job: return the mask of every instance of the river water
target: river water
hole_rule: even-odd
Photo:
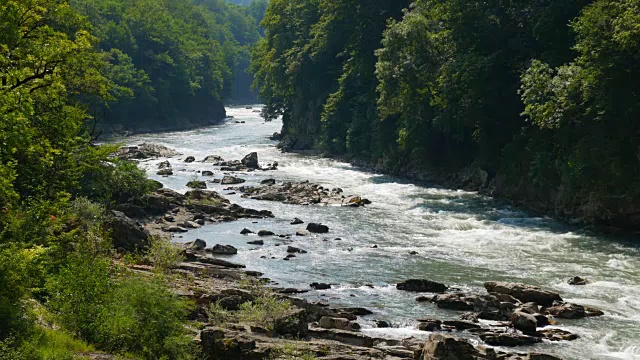
[[[281,286],[307,288],[312,281],[336,284],[328,291],[313,291],[302,296],[312,300],[328,300],[331,304],[368,307],[376,313],[360,320],[364,333],[400,338],[412,336],[426,338],[428,333],[415,330],[415,319],[423,317],[456,318],[460,313],[438,309],[431,303],[416,303],[414,294],[395,290],[395,283],[410,278],[432,279],[469,292],[484,292],[482,285],[485,281],[513,281],[536,285],[559,292],[565,300],[599,308],[607,313],[602,317],[578,320],[563,320],[556,326],[578,334],[581,338],[573,342],[547,343],[516,350],[528,351],[537,350],[569,359],[640,359],[640,247],[630,239],[612,239],[589,234],[579,228],[573,228],[548,218],[535,217],[494,200],[471,192],[450,190],[412,183],[388,176],[363,171],[348,164],[315,156],[281,153],[268,137],[282,127],[280,120],[266,123],[252,109],[228,108],[228,114],[245,123],[234,122],[195,131],[142,135],[125,139],[127,144],[146,142],[159,143],[180,151],[184,155],[171,160],[176,175],[169,177],[156,176],[158,160],[141,163],[151,177],[180,192],[188,191],[185,185],[189,180],[201,178],[196,171],[214,170],[216,179],[223,175],[209,164],[198,162],[208,155],[219,155],[228,160],[240,159],[250,152],[258,152],[261,164],[277,161],[281,165],[277,171],[239,174],[250,186],[270,177],[283,181],[310,181],[331,188],[340,187],[348,194],[360,195],[374,202],[365,208],[349,208],[293,205],[244,199],[237,195],[226,196],[232,201],[246,207],[270,210],[277,216],[273,219],[240,221],[211,225],[190,232],[174,240],[184,242],[202,238],[210,245],[229,244],[239,249],[239,254],[226,258],[261,272]],[[262,248],[246,244],[255,238],[239,235],[245,226],[255,232],[264,229],[280,234],[293,234],[298,227],[289,224],[295,216],[307,222],[320,222],[331,227],[330,236],[294,237],[292,245],[309,251],[289,261],[283,261],[287,249],[278,238],[266,239]],[[569,286],[567,280],[575,274],[592,280],[588,286]],[[395,327],[388,329],[375,329],[374,319],[387,319]],[[210,189],[226,194],[225,186],[209,184]],[[181,160],[190,155],[195,156],[196,163],[186,164]],[[415,250],[419,255],[408,255]]]

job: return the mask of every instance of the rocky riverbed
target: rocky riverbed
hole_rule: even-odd
[[[185,209],[182,217],[167,213],[144,220],[150,232],[167,236],[180,243],[195,243],[198,238],[206,241],[204,250],[190,253],[189,262],[207,261],[227,266],[224,274],[260,274],[273,280],[273,289],[321,306],[368,309],[373,314],[339,317],[331,316],[322,323],[328,330],[394,342],[412,338],[418,343],[406,351],[421,349],[434,334],[460,338],[439,342],[464,350],[463,341],[472,345],[475,358],[493,358],[492,351],[550,354],[563,359],[633,359],[640,349],[637,345],[640,312],[639,251],[628,244],[583,233],[578,229],[527,214],[476,194],[408,183],[394,178],[361,171],[350,165],[309,155],[278,153],[269,137],[281,126],[278,122],[265,124],[250,111],[229,109],[240,122],[192,132],[145,135],[129,140],[131,148],[143,143],[163,145],[181,154],[168,157],[139,157],[140,165],[150,176],[181,196],[193,191],[212,192],[241,208],[271,211],[273,217],[234,216],[233,220]],[[488,289],[485,285],[492,282],[532,286],[559,295],[555,304],[500,293],[501,287]],[[436,287],[416,293],[397,287],[403,283]],[[248,167],[241,161],[255,152],[259,160],[257,169]],[[369,199],[371,203],[345,206],[343,198]],[[253,330],[224,329],[228,339]],[[164,231],[188,220],[187,232]],[[339,191],[340,204],[320,201]],[[298,201],[285,187],[305,189]],[[527,342],[514,348],[494,344],[501,342]],[[306,229],[314,223],[327,232],[312,232]],[[157,174],[168,164],[173,175]],[[309,328],[321,328],[319,319],[309,322]],[[293,341],[280,334],[271,341]],[[259,336],[257,347],[262,348],[264,334]]]
[[[209,308],[214,304],[232,312],[239,311],[244,303],[252,303],[258,295],[243,286],[246,277],[261,278],[265,273],[247,270],[245,265],[228,261],[222,257],[237,254],[239,250],[231,245],[217,244],[209,246],[205,240],[198,239],[184,245],[184,262],[177,265],[173,271],[189,275],[188,280],[178,281],[175,292],[192,300],[198,305],[191,316],[205,327],[194,335],[205,354],[215,359],[266,359],[284,346],[290,346],[312,353],[318,358],[341,359],[558,359],[554,356],[533,352],[526,353],[500,350],[546,342],[563,342],[579,339],[579,335],[554,327],[559,319],[579,319],[604,315],[601,310],[564,301],[559,293],[526,284],[490,281],[484,284],[487,294],[466,293],[447,285],[428,279],[408,279],[396,284],[398,290],[420,294],[416,298],[417,303],[431,303],[439,308],[460,312],[458,320],[419,317],[416,321],[416,330],[431,334],[426,341],[413,337],[398,339],[370,336],[362,333],[359,316],[375,315],[374,311],[364,308],[346,308],[332,305],[325,301],[314,302],[290,296],[314,291],[320,292],[331,288],[331,284],[315,282],[304,288],[273,288],[274,293],[293,304],[286,313],[273,320],[273,327],[267,329],[249,321],[228,324],[210,323]],[[135,251],[148,245],[150,236],[176,236],[207,225],[244,219],[261,219],[275,217],[271,211],[245,208],[208,189],[205,181],[190,180],[186,186],[193,189],[182,194],[173,190],[161,188],[137,201],[119,205],[108,225],[120,242],[113,245],[126,251]],[[254,200],[276,201],[296,205],[331,205],[361,207],[372,203],[364,197],[344,194],[341,188],[330,189],[308,182],[294,183],[268,179],[253,187],[229,187],[225,191],[237,191]],[[290,245],[292,237],[329,233],[329,226],[310,222],[306,227],[285,235],[266,230],[257,231],[257,237],[276,239],[276,246],[285,245],[287,254],[283,261],[307,254],[307,250]],[[165,158],[179,156],[177,151],[158,145],[144,144],[120,151],[119,156],[130,159]],[[201,161],[231,171],[273,170],[274,164],[265,169],[259,167],[258,154],[250,153],[238,162],[226,163],[218,156],[209,156]],[[576,286],[585,285],[587,281],[578,277],[568,281]],[[168,159],[157,164],[160,170],[172,168]],[[380,329],[393,326],[387,321],[380,320],[375,323]],[[254,231],[245,228],[237,231],[244,236],[256,235]],[[292,226],[304,225],[306,221],[296,218],[291,221]],[[262,246],[265,240],[252,240],[248,244]],[[148,267],[136,266],[135,271],[150,271]],[[194,157],[187,157],[184,161],[189,164],[197,161]]]

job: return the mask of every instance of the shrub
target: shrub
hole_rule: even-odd
[[[229,311],[224,309],[219,302],[211,304],[207,311],[207,316],[212,323],[221,325],[227,322],[242,322],[253,323],[261,326],[270,331],[274,330],[277,320],[281,319],[290,313],[291,309],[291,304],[288,300],[282,299],[258,281],[254,280],[246,280],[241,282],[241,286],[250,292],[254,296],[254,300],[242,303],[237,311]]]
[[[313,360],[317,359],[316,355],[312,352],[306,349],[300,348],[293,344],[286,344],[272,350],[269,355],[268,360]]]
[[[2,288],[0,292],[0,341],[6,339],[10,336],[21,335],[26,331],[30,324],[24,312],[23,299],[24,301],[30,284],[28,276],[29,258],[25,251],[16,246],[0,245],[0,284],[2,284]]]
[[[84,339],[91,341],[95,339],[97,328],[96,320],[99,310],[112,290],[114,286],[111,276],[114,271],[109,260],[105,258],[90,258],[89,256],[75,255],[68,259],[68,265],[63,268],[60,273],[49,280],[47,287],[50,294],[49,307],[58,316],[60,324],[68,330]]]
[[[153,181],[148,180],[144,171],[138,168],[135,163],[127,160],[119,159],[110,159],[108,162],[97,158],[95,162],[87,171],[82,182],[80,194],[93,200],[98,201],[107,205],[112,205],[126,202],[132,199],[137,198],[154,190],[156,186]]]
[[[146,258],[153,264],[157,272],[166,272],[184,260],[181,247],[178,245],[173,243],[167,238],[158,236],[154,236]]]
[[[192,341],[186,334],[183,325],[190,307],[188,303],[169,291],[165,282],[161,279],[142,279],[129,275],[120,279],[113,292],[109,294],[106,304],[101,308],[96,320],[97,342],[103,349],[119,353],[132,352],[140,355],[147,359],[191,359],[193,354]]]

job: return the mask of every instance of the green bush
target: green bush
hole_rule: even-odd
[[[123,203],[148,193],[154,190],[156,186],[153,182],[147,179],[144,171],[138,168],[136,164],[130,161],[119,159],[111,159],[107,161],[97,158],[95,162],[89,167],[83,179],[82,185],[81,194],[95,200],[108,205]]]
[[[148,253],[146,256],[147,260],[153,264],[157,272],[166,272],[176,265],[184,260],[181,247],[173,243],[167,238],[157,236],[153,236],[151,244]]]
[[[99,310],[103,305],[114,286],[112,275],[114,271],[109,261],[105,258],[91,258],[87,256],[76,255],[70,258],[67,266],[62,269],[59,274],[49,280],[47,287],[51,297],[48,305],[51,310],[58,315],[60,324],[66,329],[86,340],[93,341],[96,337],[98,324],[96,322]]]
[[[97,328],[97,342],[103,349],[119,353],[128,352],[139,354],[147,359],[191,359],[193,354],[192,341],[186,334],[183,324],[189,310],[189,304],[170,292],[165,282],[160,279],[142,279],[132,276],[125,276],[108,296],[106,304],[101,308],[96,320]]]
[[[109,259],[105,258],[77,255],[69,259],[69,265],[62,269],[59,274],[51,279],[48,284],[48,289],[51,296],[48,305],[64,328],[83,339],[96,344],[99,349],[120,354],[133,353],[148,359],[189,359],[192,353],[191,340],[186,334],[183,326],[189,310],[189,304],[170,292],[166,282],[161,277],[149,278],[119,271],[114,267]]]
[[[27,321],[23,303],[27,294],[30,283],[28,278],[29,256],[25,251],[16,246],[0,245],[0,284],[2,284],[0,294],[0,341],[4,340],[11,336],[23,335],[30,326],[30,321]]]

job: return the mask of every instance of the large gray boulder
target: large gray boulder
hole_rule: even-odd
[[[111,235],[113,247],[117,249],[123,249],[129,252],[143,251],[149,248],[151,241],[151,235],[140,223],[133,220],[128,217],[123,213],[118,211],[110,211],[109,215],[104,223],[105,230],[107,230]]]
[[[563,301],[559,294],[551,291],[544,290],[534,286],[518,283],[496,282],[488,282],[483,285],[489,293],[496,293],[509,295],[525,303],[532,302],[544,306],[552,306],[555,301]]]
[[[230,185],[244,183],[246,180],[236,177],[232,176],[224,176],[220,183],[223,185]]]
[[[242,164],[248,168],[253,169],[257,169],[259,168],[258,155],[256,152],[252,152],[244,157],[241,161]]]

